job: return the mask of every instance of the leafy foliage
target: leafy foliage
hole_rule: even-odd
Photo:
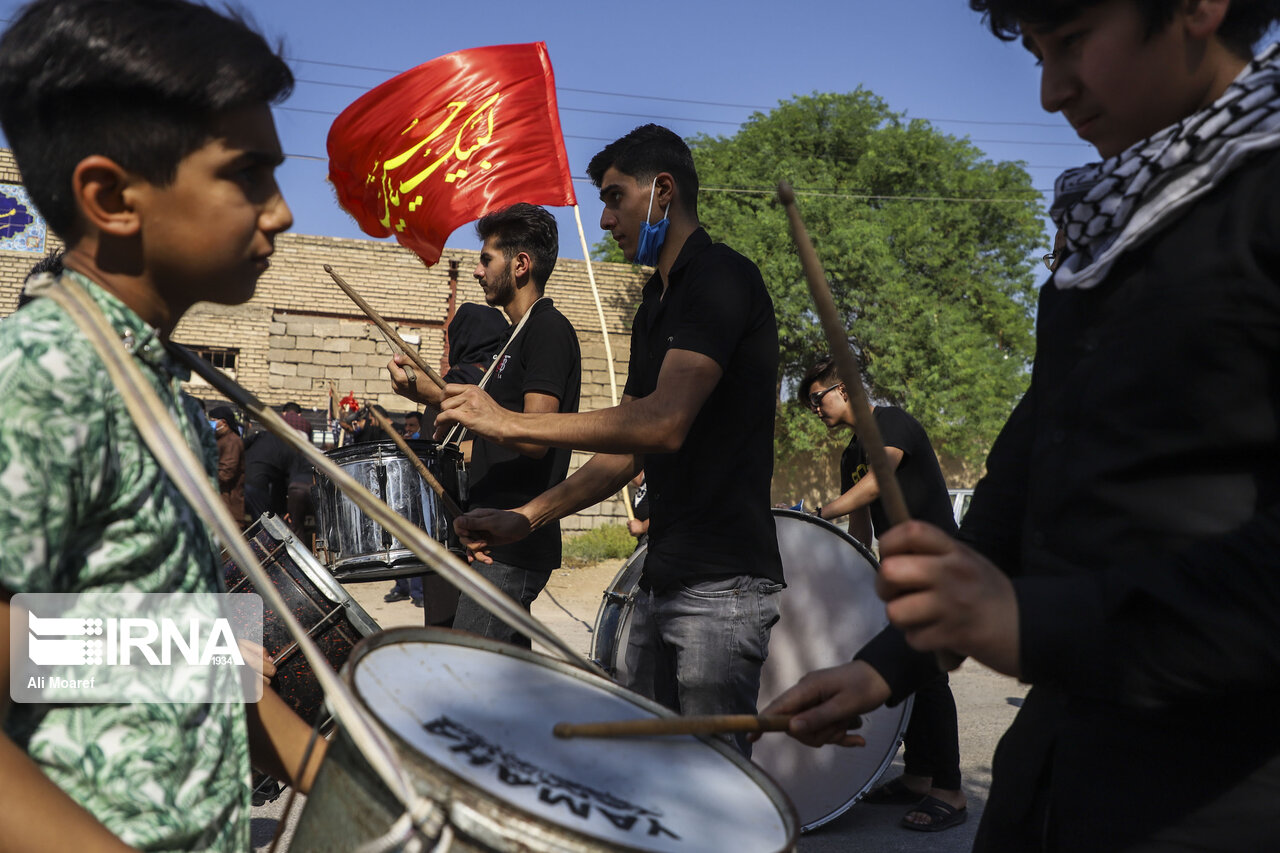
[[[968,141],[943,134],[923,120],[905,121],[872,92],[799,96],[765,115],[757,112],[733,138],[698,137],[691,141],[701,180],[700,216],[709,231],[758,263],[773,296],[779,325],[784,390],[792,390],[807,367],[828,350],[790,237],[784,210],[773,196],[778,179],[787,178],[800,195],[798,202],[873,399],[905,407],[925,426],[938,450],[977,467],[1017,398],[1025,390],[1033,347],[1034,282],[1031,252],[1043,240],[1036,195],[1027,173],[1017,163],[991,163]],[[785,401],[777,435],[781,457],[820,443],[810,417],[791,399]]]

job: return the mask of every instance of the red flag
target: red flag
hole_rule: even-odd
[[[330,177],[341,205],[353,215],[365,233],[378,237],[393,236],[430,266],[439,260],[447,236],[460,225],[515,202],[568,206],[576,203],[557,113],[553,72],[544,42],[474,48],[442,56],[401,74],[363,95],[334,120],[328,138]]]

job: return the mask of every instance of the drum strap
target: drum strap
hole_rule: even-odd
[[[479,388],[484,389],[496,367],[500,362],[510,346],[521,332],[536,307],[545,297],[539,297],[529,308],[521,318],[499,352],[494,357],[478,384]],[[447,445],[455,442],[460,445],[465,438],[467,430],[460,425],[455,425],[444,438],[443,445]]]
[[[66,277],[52,281],[41,291],[64,309],[101,358],[130,415],[154,457],[193,508],[208,521],[240,567],[253,579],[257,589],[294,636],[337,716],[370,766],[406,809],[422,832],[432,838],[438,837],[446,820],[441,808],[421,797],[395,756],[394,748],[371,720],[301,626],[249,546],[176,423],[88,292]]]

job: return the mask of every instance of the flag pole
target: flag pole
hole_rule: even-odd
[[[574,203],[573,208],[577,228],[584,255],[589,280],[602,331],[608,370],[612,405],[617,407],[618,395],[614,362],[610,339],[597,285],[578,205]],[[635,520],[634,512],[631,504],[629,490],[624,486],[621,493],[628,520]]]

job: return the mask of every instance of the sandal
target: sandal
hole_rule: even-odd
[[[945,830],[964,823],[967,819],[967,807],[962,807],[958,809],[939,799],[931,796],[926,796],[903,816],[902,824],[905,828],[926,832],[935,832]],[[929,823],[916,823],[908,820],[907,816],[916,813],[921,813],[929,817]]]
[[[873,804],[915,804],[920,802],[921,792],[911,790],[903,781],[901,777],[897,777],[874,788],[862,797],[862,802]]]

